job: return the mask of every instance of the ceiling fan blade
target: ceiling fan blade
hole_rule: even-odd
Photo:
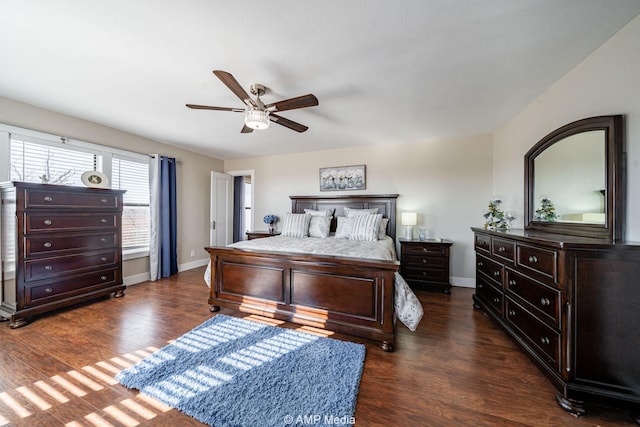
[[[273,122],[301,133],[307,131],[308,127],[275,114],[270,114],[269,117],[272,122]]]
[[[265,108],[270,111],[283,111],[296,109],[309,107],[318,105],[318,100],[313,94],[308,94],[288,99],[266,105]]]
[[[241,131],[241,133],[249,133],[253,132],[254,129],[250,128],[245,125],[244,125]]]
[[[255,102],[230,73],[220,70],[213,70],[213,72],[232,92],[248,106],[257,107],[257,105]]]
[[[200,109],[209,110],[224,111],[243,112],[246,110],[238,108],[220,107],[210,106],[191,104],[186,104],[186,107],[193,109]]]

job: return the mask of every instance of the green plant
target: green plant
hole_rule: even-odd
[[[485,220],[484,227],[485,229],[498,230],[505,230],[509,228],[508,220],[506,220],[504,211],[500,208],[502,201],[499,199],[492,199],[489,203],[487,212],[484,215]]]

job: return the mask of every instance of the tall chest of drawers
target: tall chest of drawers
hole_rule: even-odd
[[[30,317],[63,307],[114,293],[118,297],[123,296],[125,287],[122,283],[122,249],[121,244],[122,196],[125,191],[14,182],[0,185],[2,202],[0,235],[2,262],[2,276],[0,316],[10,321],[9,326],[14,329],[28,323]]]
[[[606,240],[557,235],[534,231],[515,230],[504,232],[473,228],[476,257],[476,292],[473,297],[475,308],[483,310],[501,325],[507,334],[515,340],[547,376],[558,390],[557,401],[567,410],[579,414],[585,411],[585,403],[592,401],[608,404],[620,404],[640,411],[640,331],[637,325],[640,321],[640,246],[631,244],[614,244]]]

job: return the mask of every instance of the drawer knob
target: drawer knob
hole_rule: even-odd
[[[510,279],[508,283],[510,287],[511,286],[515,286],[517,283],[515,279]]]
[[[425,253],[428,252],[428,249],[423,247],[422,249],[424,253],[425,251]]]
[[[54,199],[50,196],[45,196],[44,199],[44,201],[49,202],[50,202]]]
[[[107,219],[103,218],[101,218],[100,222],[101,220],[101,223],[105,224],[103,223],[107,223]]]
[[[427,272],[422,271],[424,272],[422,272],[423,276],[427,277],[425,276],[427,276]]]
[[[46,225],[50,225],[52,224],[52,220],[48,219],[46,219],[42,222]]]
[[[516,315],[516,311],[512,309],[508,311],[508,313],[510,317],[514,317]]]
[[[545,306],[549,306],[551,303],[549,299],[547,298],[541,298],[540,302],[541,304],[541,305]]]
[[[540,340],[540,341],[543,345],[547,345],[550,344],[550,339],[547,337],[542,337]]]
[[[101,200],[102,203],[106,203],[109,201],[105,198],[104,198],[102,199]]]
[[[53,292],[53,289],[49,287],[44,289],[45,293],[49,294]]]
[[[494,299],[493,297],[493,301],[494,303],[498,303],[500,302],[500,298],[496,297]]]
[[[528,261],[531,263],[536,263],[538,260],[539,259],[535,256],[533,255],[528,257]]]
[[[422,263],[425,264],[429,263],[428,262],[426,259],[422,259]]]
[[[481,261],[476,264],[480,267],[482,267],[484,265],[482,261]]]
[[[52,247],[52,243],[50,242],[47,242],[43,243],[43,246],[46,248],[50,248]]]
[[[496,277],[499,277],[500,275],[500,271],[494,271],[493,275]]]
[[[498,250],[500,251],[498,252],[505,252],[506,250],[507,249],[503,246],[500,246]]]
[[[477,284],[477,286],[475,286],[479,289],[482,289],[483,287],[483,285],[481,284]]]
[[[103,256],[104,257],[102,257],[99,259],[103,262],[105,262],[109,259],[108,258]]]
[[[105,281],[109,278],[105,275],[102,275],[100,278],[101,280]]]
[[[45,270],[50,271],[54,268],[50,265],[46,265],[44,268]]]
[[[103,243],[106,243],[107,241],[107,239],[106,238],[102,238],[99,240]]]

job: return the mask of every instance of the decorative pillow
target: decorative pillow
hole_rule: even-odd
[[[335,209],[316,210],[310,209],[304,209],[304,213],[308,214],[312,216],[329,216],[329,217],[333,216]]]
[[[291,237],[307,237],[309,230],[309,225],[311,216],[307,214],[298,214],[286,213],[283,224],[281,235]]]
[[[388,218],[382,218],[380,222],[378,233],[378,240],[381,240],[385,238],[387,234],[386,230],[388,222]]]
[[[348,217],[352,217],[358,215],[366,215],[377,214],[378,212],[378,208],[362,209],[355,209],[346,207],[344,208],[345,216]]]
[[[359,241],[374,241],[378,240],[378,236],[380,224],[382,218],[382,214],[356,215],[351,218],[353,222],[353,227],[349,239]]]
[[[353,226],[353,218],[349,218],[341,216],[336,217],[337,221],[336,231],[334,237],[337,239],[348,239],[350,238]]]
[[[330,227],[332,216],[317,216],[311,215],[310,219],[309,228],[309,236],[314,237],[325,238],[329,236],[330,232]]]

